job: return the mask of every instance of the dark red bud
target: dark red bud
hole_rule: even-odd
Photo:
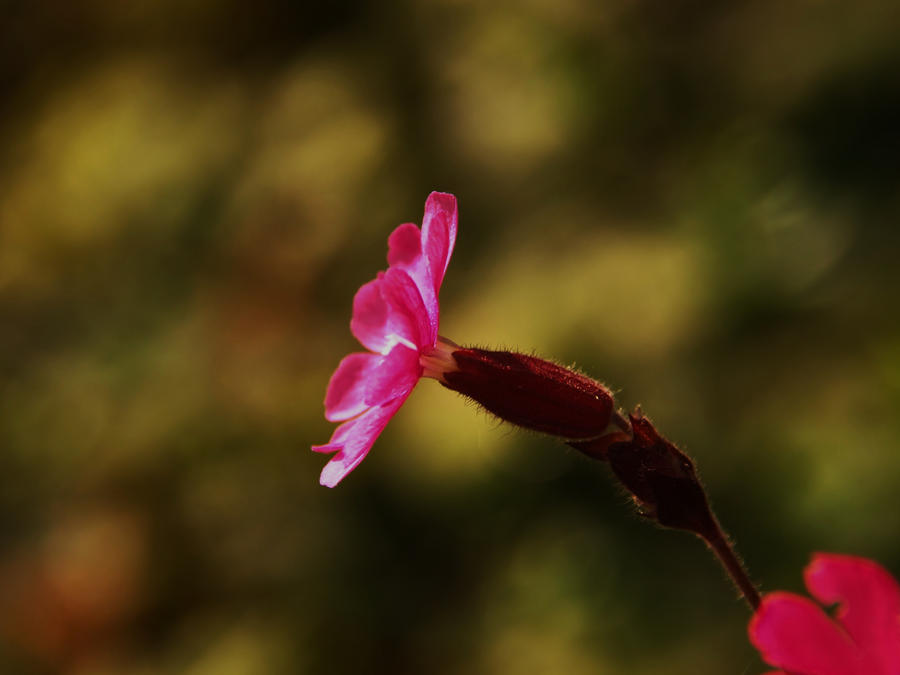
[[[458,369],[445,371],[443,375],[443,385],[470,398],[498,417],[519,426],[568,439],[586,439],[598,437],[607,432],[613,413],[613,400],[611,392],[598,382],[582,374],[548,361],[519,353],[463,348],[451,353]]]
[[[664,526],[692,531],[708,539],[714,536],[718,529],[691,459],[673,444],[659,434],[649,420],[639,412],[630,416],[633,432],[632,440],[612,443],[605,451],[613,471],[638,504],[644,514],[654,519]]]

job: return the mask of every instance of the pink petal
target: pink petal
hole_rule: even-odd
[[[417,319],[407,310],[402,310],[386,299],[384,292],[384,275],[380,273],[378,278],[363,285],[356,293],[353,303],[353,315],[351,321],[351,331],[364,346],[377,353],[385,354],[398,342],[404,341],[416,346],[419,332]]]
[[[389,305],[397,312],[405,316],[412,325],[411,341],[419,349],[434,348],[437,336],[437,323],[432,321],[426,308],[421,294],[412,278],[403,269],[392,267],[387,270],[383,278],[382,295]]]
[[[390,266],[400,266],[405,267],[415,264],[421,257],[422,252],[421,245],[421,231],[417,225],[410,223],[399,225],[388,237],[388,254],[387,259]]]
[[[387,259],[390,266],[399,268],[408,273],[415,283],[422,297],[430,321],[436,328],[439,321],[439,308],[433,279],[422,251],[422,233],[416,225],[408,223],[397,227],[388,239],[389,250]]]
[[[365,403],[370,406],[383,404],[410,391],[415,385],[419,378],[422,371],[418,353],[403,345],[397,345],[386,355],[381,358],[377,368],[373,370],[366,384]]]
[[[312,450],[322,452],[337,450],[337,452],[326,465],[320,475],[320,484],[327,487],[334,487],[363,460],[388,422],[402,405],[410,393],[409,391],[383,406],[374,407],[362,415],[341,425],[334,433],[330,442],[324,446],[313,446]]]
[[[354,297],[351,331],[364,346],[376,354],[351,354],[343,360],[332,376],[326,395],[326,419],[345,422],[336,429],[328,444],[311,447],[316,452],[336,452],[323,470],[320,479],[321,484],[333,487],[361,462],[380,433],[414,388],[422,372],[418,354],[433,348],[436,344],[439,321],[438,293],[454,246],[457,226],[457,209],[455,196],[433,192],[427,199],[421,232],[414,224],[400,225],[389,237],[388,270],[360,288]]]
[[[787,671],[794,671],[808,675],[872,675],[863,671],[854,645],[847,635],[812,601],[794,594],[782,592],[776,592],[766,595],[749,625],[749,637],[767,663]]]
[[[314,452],[321,453],[325,454],[335,452],[342,449],[344,446],[340,443],[334,443],[330,442],[325,444],[319,445],[312,445],[310,449]]]
[[[378,367],[381,360],[377,355],[370,353],[352,353],[342,360],[333,374],[329,382],[325,399],[325,416],[327,420],[334,422],[347,420],[361,413],[372,405],[365,400],[367,388],[373,376],[373,371]]]
[[[422,228],[422,245],[433,282],[436,296],[437,297],[454,247],[457,231],[458,211],[456,199],[452,194],[432,192],[426,202]]]
[[[807,588],[824,605],[841,603],[836,617],[871,663],[871,674],[900,675],[900,585],[885,569],[873,561],[853,556],[820,553],[815,555],[804,573]]]

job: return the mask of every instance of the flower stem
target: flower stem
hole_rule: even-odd
[[[753,611],[757,610],[760,604],[760,594],[756,587],[750,579],[744,566],[738,557],[733,547],[717,522],[715,533],[708,535],[701,535],[718,559]]]

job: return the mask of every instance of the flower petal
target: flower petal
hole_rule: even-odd
[[[324,403],[326,419],[333,422],[343,421],[351,418],[365,411],[372,404],[366,402],[366,392],[373,375],[381,360],[376,354],[368,353],[352,353],[342,360],[333,374],[329,382]]]
[[[458,210],[456,199],[452,194],[436,192],[432,192],[426,202],[422,228],[422,247],[427,261],[435,292],[437,298],[454,246],[457,232]]]
[[[749,625],[749,637],[767,663],[787,671],[794,671],[808,675],[864,675],[855,646],[846,634],[812,601],[794,594],[782,592],[775,592],[766,595]]]
[[[388,422],[402,405],[411,392],[407,392],[383,406],[374,407],[360,416],[343,424],[335,431],[330,442],[323,446],[313,446],[312,450],[322,452],[337,450],[337,452],[326,465],[320,475],[320,484],[327,487],[334,487],[363,460]]]
[[[389,302],[384,293],[384,274],[379,273],[378,278],[363,285],[356,293],[353,303],[353,314],[350,325],[352,332],[363,345],[372,351],[385,355],[397,342],[405,342],[412,346],[417,345],[419,330],[417,320],[408,309],[400,308],[394,303]]]
[[[365,457],[377,437],[414,388],[422,373],[419,355],[435,348],[439,322],[438,293],[454,246],[457,226],[457,210],[455,196],[432,192],[427,201],[421,230],[412,224],[400,225],[388,238],[388,257],[389,269],[361,287],[354,297],[351,330],[360,343],[376,354],[351,354],[343,360],[332,376],[326,395],[326,417],[331,421],[344,421],[335,431],[327,444],[311,447],[314,452],[336,452],[322,472],[319,482],[332,488]]]
[[[416,225],[408,223],[397,227],[388,239],[389,250],[387,259],[390,266],[404,270],[412,278],[420,293],[431,324],[433,324],[436,332],[439,320],[439,308],[433,279],[422,251],[422,233]]]
[[[422,296],[413,280],[408,273],[397,267],[390,267],[383,277],[382,294],[389,306],[402,315],[411,323],[412,327],[410,338],[416,349],[429,349],[434,347],[437,336],[437,324],[433,323],[425,307]]]
[[[406,223],[397,227],[388,237],[388,254],[387,259],[390,266],[399,266],[403,267],[413,265],[420,259],[422,254],[421,241],[421,232],[418,226],[412,223]]]
[[[395,346],[389,353],[381,358],[377,368],[373,370],[367,382],[364,397],[367,407],[384,404],[399,396],[408,392],[414,387],[420,376],[422,369],[418,359],[418,353],[401,344]]]
[[[820,553],[814,555],[812,561],[803,573],[807,587],[813,596],[825,605],[841,603],[836,617],[868,659],[872,660],[871,673],[900,674],[900,585],[885,569],[873,561],[853,556]]]

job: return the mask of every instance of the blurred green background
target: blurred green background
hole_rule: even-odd
[[[900,302],[900,67],[900,13],[892,0],[763,2],[609,0],[244,2],[224,1],[5,0],[0,30],[0,518],[0,670],[5,673],[249,675],[288,673],[336,674],[757,673],[764,669],[744,636],[748,613],[712,559],[690,535],[654,529],[636,517],[605,469],[552,440],[501,426],[432,381],[423,382],[359,468],[334,491],[317,485],[324,458],[307,449],[331,435],[321,405],[328,377],[344,353],[358,348],[348,329],[352,294],[385,265],[386,236],[399,222],[418,221],[429,190],[451,191],[460,198],[460,232],[443,291],[442,333],[463,344],[516,348],[575,365],[610,385],[626,408],[640,403],[662,431],[696,457],[720,517],[764,589],[802,589],[801,570],[812,550],[870,555],[900,573]]]

